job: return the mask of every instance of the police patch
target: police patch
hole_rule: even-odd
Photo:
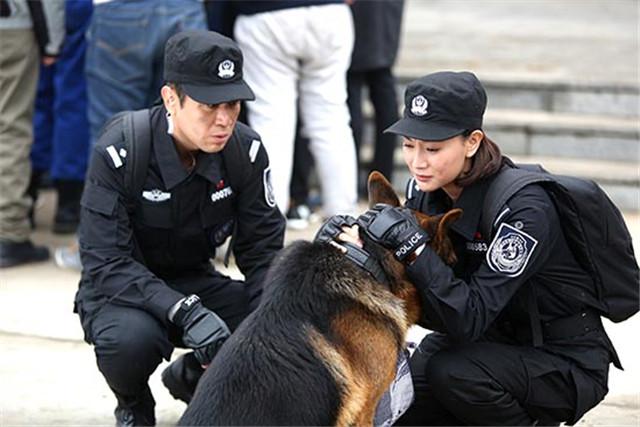
[[[234,71],[235,65],[231,60],[226,59],[219,63],[218,68],[218,76],[223,79],[228,79],[234,77],[235,73]]]
[[[276,207],[276,201],[271,180],[271,170],[268,166],[263,173],[263,180],[265,200],[268,206],[272,207]]]
[[[428,105],[428,101],[425,97],[421,95],[417,95],[412,99],[411,106],[411,111],[414,115],[419,116],[423,116],[427,113]]]
[[[532,254],[538,243],[538,241],[526,233],[506,223],[502,223],[499,228],[487,252],[486,259],[490,268],[494,271],[505,274],[510,277],[516,277],[523,272]]]

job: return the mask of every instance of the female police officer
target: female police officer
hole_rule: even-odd
[[[126,114],[116,118],[107,125],[94,150],[82,202],[79,238],[83,269],[76,305],[87,341],[94,344],[98,366],[117,398],[116,418],[118,425],[155,425],[154,402],[148,383],[149,377],[164,358],[168,360],[176,344],[194,349],[170,365],[161,378],[174,396],[188,402],[204,366],[210,362],[221,344],[257,303],[261,293],[262,280],[270,261],[283,244],[284,222],[270,190],[268,157],[257,134],[237,121],[241,100],[253,100],[253,93],[242,78],[242,54],[233,41],[214,32],[198,31],[177,33],[166,43],[164,76],[167,83],[161,90],[163,103],[145,112],[147,129],[134,127],[133,141],[127,141]],[[216,248],[231,234],[236,261],[245,278],[244,284],[216,272],[210,262]],[[138,154],[134,146],[147,142],[149,161],[143,172],[144,184],[137,194],[130,195],[131,186],[127,187],[127,171]],[[145,167],[136,163],[134,170]]]
[[[580,267],[570,251],[552,201],[542,187],[536,184],[524,187],[511,198],[493,225],[492,240],[482,234],[480,223],[484,198],[497,172],[511,163],[481,129],[487,94],[477,78],[471,73],[438,72],[413,81],[406,89],[404,117],[387,130],[403,137],[403,155],[412,176],[408,186],[406,207],[432,214],[462,207],[464,216],[453,225],[451,235],[458,261],[451,269],[424,243],[429,237],[420,229],[408,209],[378,205],[357,219],[361,235],[394,250],[397,258],[407,264],[407,274],[420,292],[423,308],[422,326],[437,332],[427,335],[412,356],[411,367],[416,399],[398,424],[413,425],[527,425],[565,422],[574,423],[606,395],[609,362],[620,363],[597,315],[586,316],[593,326],[589,332],[576,335],[568,325],[576,320],[585,308],[557,291],[566,282],[588,283],[591,279]],[[568,331],[550,336],[545,327],[550,324],[563,326],[554,329]],[[536,339],[536,330],[541,330],[545,340]]]

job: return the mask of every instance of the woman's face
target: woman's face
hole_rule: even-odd
[[[403,151],[404,159],[411,173],[415,178],[420,191],[430,192],[441,188],[455,201],[462,191],[454,182],[462,172],[468,170],[471,164],[471,158],[476,152],[483,134],[479,131],[475,131],[467,137],[460,135],[441,141],[428,141],[405,137],[403,139]],[[478,137],[476,132],[480,132],[480,141]]]

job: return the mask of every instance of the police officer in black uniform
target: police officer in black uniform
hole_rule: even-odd
[[[541,185],[533,184],[523,188],[510,199],[495,221],[491,240],[484,235],[480,225],[484,198],[496,173],[511,163],[481,129],[487,100],[484,88],[473,73],[438,72],[410,83],[405,91],[405,116],[387,130],[403,137],[403,154],[412,177],[408,185],[406,207],[430,214],[438,214],[453,208],[461,208],[464,216],[453,224],[450,233],[458,260],[453,267],[447,266],[426,243],[430,237],[418,227],[409,209],[378,205],[357,220],[364,242],[370,239],[395,251],[396,258],[407,264],[407,275],[419,290],[423,307],[421,325],[435,332],[426,336],[412,356],[411,369],[416,398],[413,404],[397,424],[404,425],[555,425],[561,422],[574,423],[606,396],[609,363],[620,366],[616,353],[601,324],[600,317],[561,292],[563,284],[572,283],[588,291],[595,288],[570,251],[552,201]],[[336,218],[326,231],[336,237],[336,223],[350,225],[344,218]]]
[[[209,364],[222,343],[259,301],[263,279],[269,263],[283,244],[285,224],[271,192],[269,161],[259,136],[248,127],[237,122],[241,100],[254,100],[254,94],[242,78],[242,53],[233,41],[214,32],[201,31],[178,33],[168,40],[165,50],[165,85],[161,90],[163,104],[149,109],[150,147],[148,166],[142,191],[131,197],[125,181],[128,158],[134,152],[124,136],[122,115],[108,124],[94,149],[83,198],[79,238],[83,269],[76,305],[87,341],[94,345],[98,366],[117,398],[116,418],[118,425],[153,425],[155,404],[147,380],[163,359],[169,360],[175,345],[195,350],[179,358],[163,372],[162,379],[174,397],[189,401],[203,367]],[[216,271],[210,261],[218,247],[231,235],[234,255],[245,281],[234,280]],[[234,148],[239,154],[225,155]]]

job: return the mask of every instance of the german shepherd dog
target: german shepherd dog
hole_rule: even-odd
[[[391,252],[371,242],[365,241],[364,248],[378,259],[388,279],[388,284],[379,283],[369,273],[352,263],[340,251],[328,244],[298,241],[291,244],[276,257],[267,275],[260,305],[243,322],[222,347],[212,364],[202,376],[190,403],[178,424],[187,426],[204,425],[372,425],[378,402],[395,377],[398,354],[404,346],[407,329],[420,318],[421,303],[416,289],[407,279],[403,265],[395,260]],[[416,213],[419,223],[432,237],[430,244],[443,259],[450,263],[455,261],[452,246],[446,235],[449,224],[460,216],[461,210],[455,210],[437,218]],[[368,184],[370,206],[380,202],[399,207],[400,202],[388,181],[380,173],[372,172]]]

